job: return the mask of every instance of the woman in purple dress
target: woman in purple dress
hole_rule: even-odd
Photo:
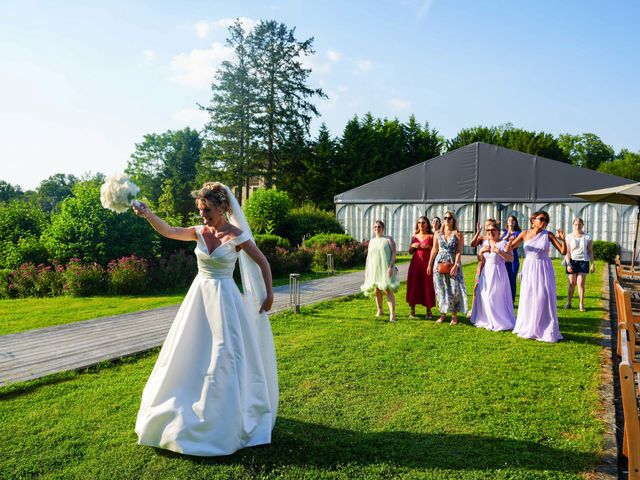
[[[563,338],[559,330],[556,300],[556,285],[552,261],[549,257],[549,249],[551,243],[562,255],[566,255],[566,244],[564,232],[559,228],[556,235],[545,229],[549,222],[549,214],[544,211],[538,211],[531,215],[531,228],[522,232],[516,239],[510,242],[511,248],[515,248],[524,241],[525,259],[522,270],[519,305],[516,322],[513,332],[521,337],[548,342],[556,342]]]
[[[513,260],[513,255],[508,244],[505,240],[500,240],[500,234],[497,224],[492,218],[485,223],[485,231],[487,235],[478,254],[479,258],[484,260],[484,266],[480,274],[470,320],[475,326],[494,331],[512,330],[515,323],[515,318],[508,275],[504,263]]]

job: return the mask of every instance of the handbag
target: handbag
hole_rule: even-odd
[[[450,274],[452,267],[453,269],[453,264],[450,262],[441,262],[439,263],[438,264],[438,273],[441,274]]]

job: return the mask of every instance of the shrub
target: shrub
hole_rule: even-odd
[[[353,245],[360,243],[349,235],[345,234],[337,234],[319,234],[307,239],[302,245],[306,248],[315,248],[333,244],[340,246]]]
[[[64,292],[72,296],[87,296],[101,294],[105,292],[105,271],[103,267],[96,263],[82,264],[78,258],[71,258],[63,275],[64,283]]]
[[[26,234],[14,242],[7,240],[0,242],[0,266],[5,268],[16,269],[21,265],[27,263],[38,264],[47,261],[47,250],[37,237],[30,234]]]
[[[365,248],[364,244],[357,243],[345,245],[329,244],[309,249],[305,247],[304,249],[310,252],[312,256],[312,269],[322,271],[327,269],[327,255],[332,253],[334,262],[334,268],[339,269],[352,267],[364,264],[366,257]]]
[[[150,276],[152,280],[152,289],[157,290],[176,289],[185,287],[189,285],[197,273],[197,267],[196,260],[193,254],[183,249],[177,251],[166,258],[160,258],[156,260],[152,266]]]
[[[109,284],[109,290],[115,294],[136,294],[145,292],[149,282],[148,270],[148,265],[146,261],[133,255],[110,261],[107,268],[107,273]]]
[[[311,271],[312,255],[309,251],[302,250],[288,251],[277,246],[273,255],[267,256],[273,276],[281,276],[293,273],[305,273]]]
[[[256,244],[261,251],[268,257],[274,255],[277,247],[287,250],[290,250],[291,246],[289,242],[286,238],[281,237],[277,235],[269,234],[259,234],[254,237]]]
[[[32,263],[24,263],[10,274],[10,279],[9,288],[12,297],[25,298],[25,297],[34,296],[36,291],[36,285],[37,267]]]
[[[64,290],[64,281],[63,279],[64,267],[55,263],[51,266],[42,264],[38,265],[35,281],[35,296],[46,297],[51,297],[61,295]]]
[[[614,262],[616,256],[619,252],[619,248],[617,243],[597,240],[593,242],[593,246],[594,258],[597,260],[603,260],[609,263]]]
[[[322,233],[344,233],[344,229],[332,212],[323,210],[311,204],[307,204],[299,208],[292,209],[282,223],[277,233],[288,238],[293,245],[300,245],[303,239]]]
[[[250,197],[247,201],[243,209],[249,224],[254,234],[261,234],[265,233],[270,234],[280,230],[280,225],[292,207],[292,202],[287,192],[273,189],[257,189]]]
[[[0,299],[10,298],[11,292],[9,288],[12,271],[11,269],[0,269]]]

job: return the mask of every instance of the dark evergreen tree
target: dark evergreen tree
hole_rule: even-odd
[[[203,107],[210,115],[211,119],[205,128],[208,142],[199,167],[200,176],[208,175],[211,179],[214,173],[224,172],[224,178],[216,177],[236,187],[239,193],[245,185],[247,196],[249,191],[249,178],[260,171],[260,156],[257,151],[254,136],[257,111],[256,89],[257,85],[256,75],[250,68],[247,34],[237,19],[229,29],[229,36],[226,41],[227,46],[234,50],[234,58],[229,61],[224,61],[216,74],[216,80],[212,85],[213,97],[209,107]]]
[[[261,21],[248,36],[249,56],[251,63],[252,72],[256,80],[256,96],[258,112],[255,118],[257,140],[265,153],[265,165],[264,174],[267,187],[272,185],[278,161],[277,152],[284,144],[297,135],[300,128],[307,132],[312,118],[319,115],[315,105],[310,100],[314,97],[327,97],[321,89],[313,89],[308,86],[308,80],[311,70],[302,66],[300,59],[315,52],[312,48],[313,38],[302,41],[295,40],[295,30],[275,21]]]

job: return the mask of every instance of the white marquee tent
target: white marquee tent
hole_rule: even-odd
[[[387,226],[387,233],[393,236],[400,251],[407,251],[416,219],[421,215],[442,217],[446,209],[456,213],[459,228],[465,235],[465,245],[469,242],[477,222],[491,217],[504,221],[508,215],[515,215],[523,229],[528,227],[530,214],[537,210],[547,210],[551,218],[549,229],[562,228],[571,233],[574,216],[585,220],[585,229],[596,240],[614,241],[620,245],[622,259],[630,259],[638,207],[606,203],[591,203],[572,196],[573,193],[628,184],[631,180],[582,168],[545,158],[483,143],[477,142],[337,195],[335,201],[337,217],[351,235],[360,240],[370,239],[374,220],[381,219]]]

